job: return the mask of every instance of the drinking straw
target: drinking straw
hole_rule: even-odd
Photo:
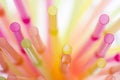
[[[4,38],[0,38],[0,46],[2,47],[3,51],[6,51],[4,52],[8,54],[6,55],[10,55],[10,57],[8,56],[18,69],[22,71],[20,72],[22,72],[27,75],[35,76],[37,75],[32,72],[32,69],[29,68],[31,67],[27,67],[29,66],[25,63],[27,62],[24,62],[23,57],[16,52]],[[7,46],[6,47],[6,45],[7,45]],[[28,74],[29,73],[31,74]]]
[[[50,6],[48,10],[49,20],[49,30],[50,34],[55,35],[58,33],[57,22],[57,17],[56,19],[57,13],[57,8],[54,6]]]
[[[14,64],[20,64],[22,61],[22,57],[20,57],[20,56],[11,46],[7,41],[5,38],[1,37],[0,38],[0,47],[5,51],[7,51],[12,58]],[[6,47],[6,45],[7,45],[7,46]]]
[[[104,40],[99,48],[96,53],[96,56],[99,57],[104,57],[106,52],[107,52],[114,40],[114,35],[109,33],[105,35]]]
[[[30,15],[32,19],[31,20],[31,21],[34,25],[37,21],[37,16],[38,18],[37,14],[38,10],[38,6],[36,6],[39,2],[40,1],[28,0],[30,1],[26,0],[25,1],[24,3],[26,3],[27,8],[28,6],[27,10],[28,10]],[[47,1],[48,1],[49,0],[47,0]],[[42,2],[42,1],[41,0],[41,2]],[[31,5],[32,5],[32,6],[31,7]]]
[[[89,61],[86,65],[86,66],[89,65],[89,66],[96,60],[95,57],[98,58],[105,57],[105,54],[113,42],[114,40],[114,36],[111,34],[106,34],[104,38],[104,40],[97,51],[97,53],[95,53],[94,59],[92,56],[91,60],[92,58],[92,61]],[[90,63],[89,64],[89,62],[90,62]]]
[[[27,10],[24,3],[23,4],[23,0],[14,0],[14,2],[18,10],[20,15],[23,22],[24,23],[26,24],[30,24],[30,18],[28,14]]]
[[[22,52],[25,53],[25,52],[22,47],[21,44],[21,42],[23,39],[24,38],[21,31],[21,27],[19,23],[15,22],[14,22],[10,24],[10,28],[11,30],[14,34],[14,36],[15,36],[20,47]]]
[[[104,37],[104,39],[100,45],[100,46],[97,50],[93,52],[95,54],[87,60],[85,60],[83,64],[77,64],[83,62],[82,60],[77,60],[79,61],[74,62],[74,64],[72,64],[73,68],[72,66],[73,70],[73,72],[77,75],[82,74],[82,72],[86,71],[90,66],[92,64],[96,61],[97,58],[105,57],[105,55],[107,51],[110,47],[112,43],[114,40],[114,35],[112,34],[106,34]],[[84,66],[84,71],[83,69]],[[88,57],[87,56],[87,58],[88,58]],[[84,58],[83,57],[83,59],[84,59]],[[77,67],[76,68],[76,66],[77,66]],[[80,67],[80,68],[79,69],[79,67]]]
[[[21,43],[22,47],[24,48],[27,53],[29,57],[39,70],[40,70],[41,74],[44,74],[42,75],[46,77],[44,78],[50,79],[51,78],[49,73],[46,71],[48,71],[45,65],[44,64],[43,60],[41,59],[40,58],[40,57],[33,46],[29,39],[23,39]]]
[[[109,22],[109,16],[106,14],[102,14],[99,18],[99,20],[97,24],[97,26],[94,31],[92,35],[92,38],[96,40],[97,39],[99,39],[105,27]]]
[[[76,59],[81,57],[79,56],[81,56],[93,45],[96,41],[97,40],[100,38],[105,27],[108,23],[109,21],[109,16],[107,14],[104,14],[100,15],[98,22],[94,31],[90,37],[90,38],[85,44],[79,51],[79,53],[78,51],[75,57],[75,61],[78,60]]]
[[[3,70],[1,71],[0,72],[5,73],[9,73],[7,74],[12,73],[14,73],[20,75],[24,75],[20,72],[22,71],[20,71],[16,68],[17,67],[13,65],[13,62],[12,64],[9,58],[8,60],[8,56],[5,54],[4,53],[1,49],[0,53],[1,57],[1,61],[3,62],[0,62],[1,66],[3,66]]]
[[[44,44],[43,43],[39,34],[38,28],[36,27],[30,27],[28,33],[29,31],[29,33],[31,40],[31,41],[33,44],[38,53],[41,54],[44,52],[45,48]]]
[[[80,75],[79,78],[84,80],[85,78],[90,76],[92,76],[90,75],[95,76],[99,74],[99,71],[100,73],[102,69],[103,71],[103,69],[106,65],[107,63],[105,59],[103,58],[99,58],[97,59],[96,59],[95,63],[94,63],[89,64],[92,65],[84,72],[82,72],[84,73]],[[86,67],[86,66],[85,65],[85,67]]]
[[[29,68],[26,69],[25,68],[26,72],[25,73],[28,72],[28,73],[32,73],[30,75],[32,75],[32,76],[37,76],[38,75],[38,72],[34,69],[34,67],[33,68],[29,61],[29,63],[28,62],[26,62],[26,59],[22,57],[20,54],[18,54],[7,41],[4,37],[2,33],[0,33],[1,34],[1,37],[0,37],[0,45],[5,54],[6,54],[7,58],[9,58],[12,61],[12,63],[14,63],[17,66],[17,68],[22,69],[22,67],[28,67],[28,65],[27,64],[29,64]],[[34,75],[32,71],[36,72]],[[20,67],[18,67],[18,64]],[[6,45],[8,45],[6,46]],[[32,68],[30,69],[30,68]],[[23,70],[24,71],[24,69]],[[26,64],[27,63],[27,64]]]
[[[16,44],[16,41],[14,37],[10,31],[9,28],[10,22],[7,15],[6,16],[6,12],[4,8],[2,7],[4,6],[0,6],[0,13],[1,13],[0,17],[2,24],[1,23],[1,28],[0,28],[3,33],[4,31],[4,35],[6,38],[10,38],[12,39],[8,39],[12,44]]]
[[[60,70],[58,69],[60,69],[59,65],[60,67],[61,53],[61,47],[58,35],[57,20],[57,8],[54,6],[50,6],[48,9],[49,23],[49,29],[48,29],[50,37],[49,35],[49,43],[51,58],[50,56],[51,60],[52,68],[51,70],[53,74],[51,75],[55,77],[52,78],[57,79],[63,79],[63,76]]]
[[[39,57],[32,45],[32,44],[29,39],[23,39],[21,43],[22,47],[26,49],[25,50],[30,58],[32,59],[34,64],[39,65],[43,62],[42,61]]]
[[[43,41],[42,41],[40,36],[39,33],[38,28],[36,27],[31,27],[28,29],[28,33],[30,37],[30,41],[31,41],[34,47],[38,53],[38,55],[39,53],[42,58],[43,58],[44,62],[49,63],[48,65],[47,63],[47,65],[51,66],[49,65],[50,63],[49,56],[50,57],[48,53],[49,53],[47,49],[43,43]]]
[[[36,70],[33,65],[33,68],[32,65],[29,59],[21,45],[21,43],[24,37],[23,36],[20,28],[21,28],[20,24],[16,22],[12,22],[14,23],[11,23],[10,28],[12,32],[13,32],[17,40],[23,54],[24,52],[25,56],[25,57],[27,60],[32,69],[36,72]]]
[[[76,53],[77,49],[78,51],[81,46],[82,46],[83,42],[85,42],[87,37],[89,36],[86,34],[89,32],[90,32],[92,24],[94,20],[95,18],[96,20],[96,18],[102,11],[105,6],[107,6],[107,4],[111,1],[107,0],[105,1],[101,1],[99,5],[97,5],[95,9],[92,13],[91,17],[86,21],[85,21],[84,25],[83,23],[79,23],[81,24],[79,25],[78,26],[72,33],[74,34],[70,34],[72,35],[67,39],[69,39],[69,43],[73,44],[72,45],[76,50],[75,52],[73,49],[73,54]],[[83,29],[80,28],[83,26]],[[81,37],[80,38],[80,39],[77,38]],[[75,37],[78,36],[80,37]],[[86,31],[87,33],[85,33]],[[85,35],[82,35],[83,34]],[[74,41],[75,40],[77,41]]]
[[[106,14],[102,14],[99,18],[98,22],[95,29],[93,33],[85,44],[79,51],[79,53],[78,51],[75,57],[74,57],[72,62],[74,67],[75,63],[79,62],[80,60],[79,61],[80,57],[84,56],[82,55],[86,55],[85,54],[89,49],[96,41],[97,40],[99,39],[101,35],[104,28],[109,21],[109,16]],[[78,66],[77,64],[76,66]],[[82,64],[81,63],[81,65],[82,65]]]

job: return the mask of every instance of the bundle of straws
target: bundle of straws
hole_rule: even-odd
[[[62,17],[64,25],[65,24],[64,20],[67,10],[61,17],[60,8],[58,7],[63,7],[68,4],[63,0],[0,0],[0,80],[114,80],[120,80],[119,76],[120,66],[119,62],[120,62],[119,44],[118,34],[120,27],[120,19],[117,18],[116,20],[112,21],[115,16],[119,14],[120,6],[110,13],[104,10],[111,4],[112,4],[114,0],[66,0],[66,2],[69,1],[74,4],[71,8],[72,12],[67,29],[62,32],[65,33],[61,36],[59,28],[62,24],[59,25],[59,19]],[[36,28],[37,18],[38,20],[38,24],[41,25],[39,18],[45,21],[45,25],[47,26],[45,31],[41,28],[38,25]],[[44,6],[40,13],[44,13],[45,17],[41,17],[37,16],[37,9],[40,9],[39,4],[42,5],[44,2]],[[16,9],[16,12],[9,9],[9,5],[14,5],[12,9]],[[95,5],[94,2],[98,2]],[[46,37],[46,40],[43,38]]]

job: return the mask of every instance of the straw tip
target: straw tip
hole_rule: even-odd
[[[31,45],[31,43],[29,39],[23,39],[21,43],[22,47],[25,48],[29,48]]]
[[[97,61],[96,65],[98,66],[96,67],[103,68],[106,66],[106,60],[103,58],[99,58]]]
[[[104,39],[105,43],[112,44],[114,40],[114,35],[110,33],[109,33],[105,35]]]
[[[56,15],[57,13],[57,8],[54,6],[50,6],[48,9],[48,13],[51,15]]]
[[[71,54],[72,52],[72,48],[69,44],[65,44],[67,45],[64,45],[63,50],[62,50],[64,54]]]
[[[108,15],[106,14],[102,14],[99,19],[99,22],[104,25],[106,25],[109,21],[110,19]]]
[[[14,23],[11,23],[10,27],[11,31],[16,32],[20,30],[20,24],[16,22],[12,22]]]

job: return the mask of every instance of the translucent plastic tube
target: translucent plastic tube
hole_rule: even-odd
[[[22,47],[25,48],[26,53],[27,52],[29,57],[30,57],[34,64],[39,65],[43,62],[42,61],[33,47],[31,42],[29,42],[31,41],[27,39],[23,39],[21,43]]]
[[[30,27],[28,33],[29,31],[29,33],[31,40],[31,41],[33,44],[38,53],[42,54],[45,49],[44,45],[40,37],[39,32],[37,28],[38,27]]]
[[[23,36],[21,31],[21,27],[19,23],[15,22],[13,22],[12,24],[11,22],[10,28],[11,30],[14,34],[20,46],[22,39],[23,41]]]
[[[48,10],[49,20],[49,25],[50,23],[49,30],[50,34],[56,35],[58,33],[57,22],[57,16],[56,18],[57,14],[57,8],[54,6],[50,6]]]
[[[106,25],[109,21],[109,16],[106,14],[102,14],[99,18],[99,20],[97,24],[96,28],[93,33],[92,35],[92,39],[95,39],[93,40],[99,39]]]
[[[14,0],[16,6],[19,12],[23,22],[26,24],[29,24],[30,22],[30,18],[28,14],[26,8],[25,10],[25,6],[23,2],[25,0]]]
[[[112,43],[113,43],[114,39],[114,35],[109,33],[104,36],[104,40],[101,44],[99,48],[96,53],[96,56],[99,57],[104,57],[106,52],[107,52]]]

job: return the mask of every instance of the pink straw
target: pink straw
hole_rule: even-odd
[[[30,22],[30,18],[28,14],[26,8],[25,10],[25,5],[23,4],[23,0],[14,0],[16,6],[21,16],[22,20],[25,24],[29,24]]]
[[[20,28],[21,28],[20,24],[16,22],[13,22],[10,26],[11,31],[13,32],[19,44],[20,46],[21,44],[22,39],[23,41],[23,36]]]
[[[101,45],[99,49],[97,50],[96,55],[98,57],[104,57],[105,55],[105,54],[113,42],[114,40],[114,35],[109,33],[105,35],[104,40]]]
[[[102,14],[99,19],[98,24],[97,22],[97,26],[92,35],[92,39],[95,40],[99,38],[100,38],[100,36],[102,33],[105,27],[105,26],[109,21],[109,16],[106,14]]]

